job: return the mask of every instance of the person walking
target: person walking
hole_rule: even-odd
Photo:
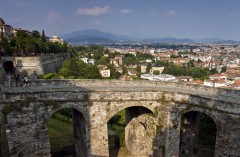
[[[20,78],[19,74],[16,74],[15,77],[16,88],[18,85],[19,83],[20,85]]]
[[[28,83],[28,79],[26,75],[24,75],[23,82],[23,88],[25,88],[25,87]]]
[[[8,88],[11,88],[11,75],[8,73],[6,77],[7,84]]]

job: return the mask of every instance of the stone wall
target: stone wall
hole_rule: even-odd
[[[12,61],[15,69],[15,73],[20,73],[21,75],[28,74],[29,76],[34,78],[37,75],[44,74],[52,72],[58,72],[58,71],[60,67],[63,63],[66,60],[70,58],[70,55],[66,53],[67,54],[51,55],[46,55],[35,57],[2,57],[1,60],[2,64],[0,66],[1,77],[5,75],[5,71],[3,67],[3,64],[7,61]]]
[[[178,84],[161,82],[139,81],[126,82],[103,80],[55,80],[57,81],[49,80],[45,81],[37,80],[31,83],[32,88],[37,87],[38,91],[29,89],[17,92],[6,90],[2,91],[1,110],[1,118],[7,117],[6,128],[12,131],[8,135],[8,143],[10,152],[12,157],[23,156],[46,157],[50,156],[50,146],[47,129],[47,124],[49,119],[53,113],[63,108],[72,108],[76,110],[75,116],[77,120],[75,124],[76,129],[75,133],[78,138],[86,141],[82,143],[76,143],[76,147],[82,146],[86,148],[84,151],[79,149],[81,156],[100,157],[109,156],[107,123],[116,113],[124,109],[129,110],[128,117],[128,124],[125,129],[127,143],[127,147],[135,156],[174,157],[179,156],[179,151],[181,119],[182,115],[190,111],[195,111],[202,112],[211,117],[216,124],[217,128],[217,133],[215,151],[215,156],[240,155],[240,103],[239,98],[235,98],[239,91],[230,91],[221,89],[192,86],[187,86],[190,92],[182,91],[187,87],[182,84]],[[212,95],[201,95],[199,91],[210,91]],[[143,140],[148,136],[151,140],[150,144]],[[231,101],[225,94],[230,93]],[[149,146],[143,149],[144,144]],[[80,124],[78,119],[83,122]],[[191,91],[197,91],[196,94]],[[181,93],[178,89],[182,89]]]
[[[128,86],[133,87],[137,86],[142,87],[140,86],[149,87],[164,87],[179,88],[183,87],[188,89],[188,91],[193,90],[197,90],[203,92],[211,92],[217,94],[219,93],[226,94],[240,95],[240,90],[227,89],[221,88],[215,88],[204,86],[197,85],[186,83],[188,82],[170,82],[158,81],[140,80],[130,81],[112,80],[108,80],[88,79],[72,79],[63,80],[65,79],[51,80],[43,80],[37,79],[39,80],[34,80],[31,84],[38,87],[41,86],[45,87],[48,86],[72,86],[76,87],[87,86],[117,86],[119,87],[124,86]]]

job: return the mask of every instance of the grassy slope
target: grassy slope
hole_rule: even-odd
[[[49,137],[51,138],[60,137],[68,135],[73,134],[73,129],[71,120],[71,118],[69,123],[66,118],[65,119],[62,115],[58,114],[55,114],[55,117],[51,118],[48,123],[48,127]]]
[[[57,149],[62,148],[65,146],[66,146],[70,145],[74,143],[73,141],[73,128],[71,119],[70,119],[69,123],[65,117],[59,114],[55,114],[55,116],[50,119],[48,123],[48,130],[51,146],[52,149]],[[69,137],[69,135],[72,135],[72,136]]]

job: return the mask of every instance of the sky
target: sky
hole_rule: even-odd
[[[211,38],[218,38],[236,40],[240,41],[240,0],[0,0],[0,18],[4,19],[5,23],[11,25],[15,28],[21,28],[29,30],[37,30],[41,33],[43,29],[46,35],[50,36],[55,35],[67,34],[78,30],[93,29],[98,29],[104,32],[122,35],[161,38],[166,37],[187,38],[194,39],[210,37]]]

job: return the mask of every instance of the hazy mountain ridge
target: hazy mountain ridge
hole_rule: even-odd
[[[130,41],[135,42],[154,43],[207,43],[226,44],[235,44],[240,43],[239,41],[229,40],[218,38],[206,38],[192,39],[184,38],[184,39],[168,37],[169,38],[141,38],[138,36],[117,35],[117,34],[103,32],[99,30],[95,29],[89,29],[85,30],[81,30],[77,31],[67,34],[61,35],[61,39],[62,38],[67,41],[67,42],[76,44],[79,43],[92,43],[90,44],[98,43],[113,42],[126,41],[124,42]]]

